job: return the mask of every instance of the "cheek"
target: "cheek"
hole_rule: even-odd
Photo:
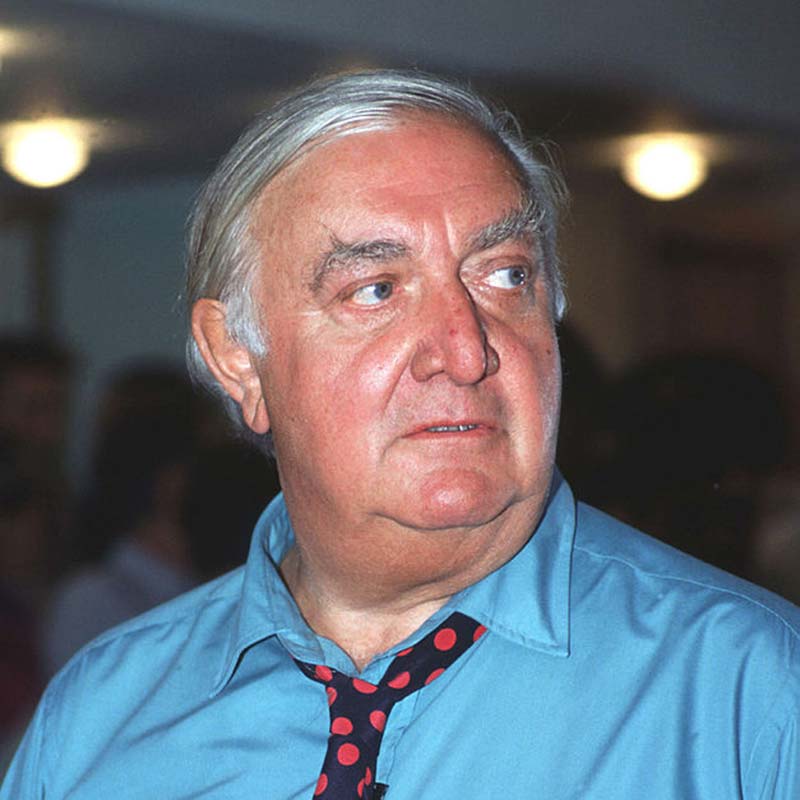
[[[395,351],[390,347],[384,348],[371,348],[354,356],[341,372],[339,379],[343,389],[356,395],[361,404],[368,407],[385,407],[397,381],[400,362]]]
[[[304,365],[295,374],[296,390],[293,394],[302,396],[305,385],[313,392],[313,398],[307,395],[301,403],[307,406],[307,416],[327,420],[330,436],[346,440],[345,447],[352,449],[356,444],[355,437],[367,436],[379,429],[386,416],[395,388],[402,374],[404,361],[402,344],[387,338],[382,340],[360,343],[356,346],[349,344],[320,351],[314,350],[310,360],[304,360]]]

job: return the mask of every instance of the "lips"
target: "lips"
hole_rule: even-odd
[[[494,429],[493,425],[481,420],[467,419],[457,420],[437,420],[423,423],[416,426],[406,434],[406,438],[426,437],[479,435],[488,433]]]

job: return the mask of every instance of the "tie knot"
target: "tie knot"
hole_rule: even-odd
[[[456,611],[446,619],[443,623],[417,643],[399,652],[384,674],[380,686],[404,696],[419,689],[435,680],[473,644],[485,632],[485,628],[474,620]]]
[[[472,645],[486,630],[484,626],[460,612],[454,612],[441,624],[417,643],[399,652],[378,684],[373,684],[356,677],[350,677],[327,666],[310,664],[296,660],[297,665],[308,677],[327,686],[329,696],[332,690],[338,695],[342,693],[352,694],[356,697],[377,694],[398,700],[430,683],[438,677]]]

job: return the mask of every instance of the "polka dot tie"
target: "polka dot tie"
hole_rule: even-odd
[[[438,627],[416,644],[398,653],[377,685],[343,674],[325,666],[296,661],[301,670],[310,678],[325,685],[331,720],[327,751],[314,794],[319,800],[377,800],[382,794],[373,782],[379,748],[387,718],[395,703],[436,679],[477,640],[482,636],[486,628],[467,616],[456,611]]]

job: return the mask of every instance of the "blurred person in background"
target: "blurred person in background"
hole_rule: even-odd
[[[0,447],[0,766],[5,765],[4,746],[13,741],[29,718],[44,685],[38,657],[37,636],[40,610],[46,600],[48,588],[49,560],[51,556],[50,527],[47,498],[42,495],[41,487],[22,470],[12,451]]]
[[[789,471],[779,471],[769,477],[764,483],[758,505],[754,542],[754,578],[760,583],[783,595],[796,604],[800,604],[800,473]]]
[[[55,590],[43,629],[42,654],[47,675],[53,675],[77,649],[103,631],[191,588],[196,582],[190,563],[186,533],[181,517],[187,474],[194,447],[193,431],[184,412],[181,416],[151,413],[119,418],[104,431],[94,466],[93,481],[79,517],[85,552],[95,556],[89,563],[68,575]]]
[[[73,358],[65,346],[51,339],[34,334],[20,333],[0,336],[0,769],[10,758],[9,750],[17,742],[44,686],[38,647],[38,631],[54,583],[64,568],[65,538],[72,510],[71,491],[63,469]]]
[[[37,480],[43,480],[57,485],[63,482],[64,455],[69,405],[69,393],[74,361],[66,348],[52,340],[32,335],[19,334],[0,337],[0,446],[15,448],[21,469]]]
[[[122,367],[112,375],[99,402],[90,478],[80,505],[73,541],[73,571],[57,588],[42,632],[42,657],[46,674],[52,675],[84,644],[111,626],[137,615],[191,588],[200,578],[211,578],[242,563],[247,556],[247,543],[263,504],[278,491],[274,469],[249,447],[225,437],[224,426],[210,424],[219,415],[211,413],[206,399],[197,393],[184,373],[168,363],[148,361]]]
[[[63,570],[66,544],[65,537],[70,524],[72,511],[72,488],[65,474],[65,459],[70,393],[75,361],[66,347],[55,340],[33,334],[8,334],[0,338],[0,448],[12,462],[16,473],[35,486],[35,493],[47,510],[48,524],[48,558],[40,577],[47,585]]]
[[[605,482],[607,478],[608,438],[606,421],[608,392],[612,382],[593,350],[576,329],[566,319],[559,327],[559,348],[562,364],[562,393],[556,463],[568,478],[576,495],[603,508]]]
[[[265,506],[280,490],[275,464],[252,446],[241,442],[230,442],[202,448],[196,452],[188,473],[182,516],[183,525],[187,535],[190,560],[193,568],[200,578],[208,580],[240,566],[246,559],[254,526]]]
[[[739,358],[708,353],[680,353],[658,356],[632,368],[612,382],[607,397],[606,429],[602,435],[608,447],[600,467],[602,496],[597,500],[607,509],[625,521],[698,558],[748,579],[756,579],[754,544],[758,504],[764,482],[783,463],[789,436],[788,423],[775,387],[766,377]]]
[[[179,518],[185,472],[195,446],[195,393],[182,370],[166,360],[143,360],[117,367],[108,377],[98,399],[89,448],[88,469],[65,542],[63,576],[51,600],[40,630],[40,660],[45,673],[52,676],[80,646],[102,631],[190,588],[195,581],[188,564],[184,534]]]
[[[115,455],[112,440],[122,438],[126,446],[135,447],[142,458],[145,454],[129,433],[135,424],[139,427],[148,441],[158,448],[157,438],[162,430],[166,435],[164,447],[176,446],[179,440],[186,457],[198,442],[199,432],[202,427],[200,409],[206,405],[194,390],[183,369],[171,361],[159,359],[141,359],[115,368],[102,385],[97,402],[88,445],[87,472],[80,490],[76,521],[69,537],[69,566],[74,569],[101,559],[117,539],[121,528],[131,525],[129,504],[120,503],[112,496],[119,491],[125,493],[125,483],[132,470],[125,468],[124,458]]]

